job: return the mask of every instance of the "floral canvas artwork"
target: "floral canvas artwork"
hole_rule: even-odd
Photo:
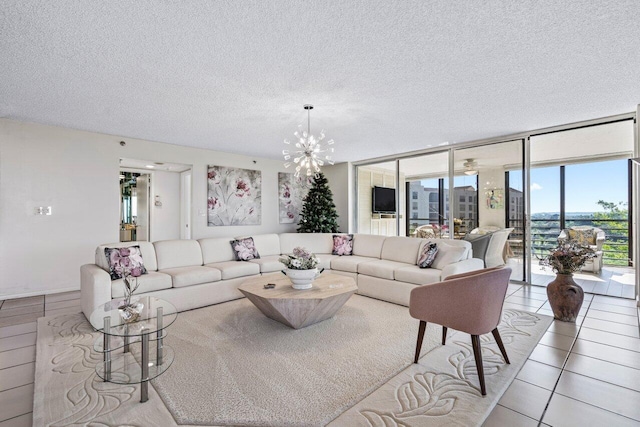
[[[207,210],[209,226],[261,225],[261,188],[262,182],[261,171],[219,166],[208,166],[208,205]]]
[[[494,189],[486,191],[486,201],[488,209],[504,209],[504,189]]]
[[[303,207],[303,201],[313,183],[313,178],[304,176],[296,178],[293,173],[278,173],[279,197],[279,222],[284,224],[289,223],[299,223],[299,215]]]

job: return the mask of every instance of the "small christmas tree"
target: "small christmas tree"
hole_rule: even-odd
[[[338,232],[338,226],[337,221],[338,217],[332,196],[332,192],[324,175],[321,172],[314,180],[313,184],[304,200],[304,203],[300,218],[299,226],[297,230],[300,233],[334,233]]]

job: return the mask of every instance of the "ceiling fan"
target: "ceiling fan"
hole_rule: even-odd
[[[471,175],[476,175],[478,172],[477,168],[478,164],[473,160],[475,159],[468,159],[463,163],[464,169],[465,167],[464,174],[466,175],[473,176]]]

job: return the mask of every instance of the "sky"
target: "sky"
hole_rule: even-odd
[[[627,182],[628,168],[627,160],[614,160],[602,162],[570,165],[565,167],[565,212],[600,212],[604,210],[597,204],[598,200],[617,203],[628,201],[628,186]],[[556,167],[535,168],[531,169],[531,213],[548,212],[559,212],[559,184],[560,168]]]

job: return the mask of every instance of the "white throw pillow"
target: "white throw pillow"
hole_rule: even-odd
[[[463,247],[453,246],[445,244],[438,244],[438,252],[434,261],[432,264],[432,268],[438,269],[442,269],[446,266],[453,263],[460,261],[468,248]]]

